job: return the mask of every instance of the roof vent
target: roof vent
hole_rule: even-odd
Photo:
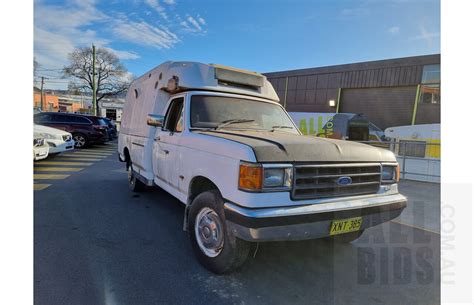
[[[263,87],[264,83],[264,76],[258,73],[239,69],[217,65],[211,64],[215,70],[215,78],[222,82],[254,87]]]

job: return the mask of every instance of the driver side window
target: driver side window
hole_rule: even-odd
[[[172,132],[182,132],[183,130],[183,112],[184,98],[180,97],[181,98],[177,98],[172,101],[165,118],[164,130],[166,130]]]

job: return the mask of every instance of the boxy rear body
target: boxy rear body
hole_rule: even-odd
[[[406,205],[406,198],[397,192],[397,163],[393,154],[386,150],[352,142],[303,136],[279,102],[278,97],[270,83],[261,74],[228,67],[190,62],[166,62],[133,81],[128,92],[123,113],[118,149],[120,160],[126,162],[129,173],[129,186],[136,191],[139,185],[159,186],[185,204],[184,228],[189,230],[191,241],[199,262],[215,273],[229,272],[242,264],[249,250],[249,242],[308,239],[326,237],[349,241],[358,237],[367,228],[397,217]]]

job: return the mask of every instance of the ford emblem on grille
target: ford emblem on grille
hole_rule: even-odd
[[[343,176],[344,177],[339,177],[336,181],[337,184],[340,185],[349,185],[353,182],[352,181],[351,177]]]

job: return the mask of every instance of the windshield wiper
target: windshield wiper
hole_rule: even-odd
[[[293,129],[293,127],[292,126],[276,125],[277,126],[272,126],[271,132],[272,130],[272,132],[276,130],[274,129]]]
[[[218,129],[220,129],[229,125],[237,123],[244,123],[253,122],[256,120],[250,119],[229,119],[231,120],[227,120],[223,121],[215,127],[216,131]]]

